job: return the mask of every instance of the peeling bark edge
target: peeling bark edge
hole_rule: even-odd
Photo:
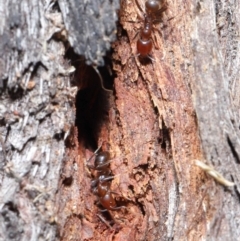
[[[59,0],[59,4],[63,17],[65,26],[68,32],[68,39],[75,52],[80,55],[84,56],[88,65],[92,65],[103,66],[104,62],[103,58],[106,54],[106,52],[110,50],[111,44],[116,38],[116,23],[118,19],[117,12],[119,9],[119,0],[92,0],[88,1],[78,0],[71,0],[67,1],[63,0]]]

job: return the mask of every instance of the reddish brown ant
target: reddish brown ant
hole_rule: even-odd
[[[110,210],[112,211],[122,209],[120,208],[125,208],[125,206],[117,206],[115,199],[112,194],[118,194],[110,190],[110,185],[112,184],[108,181],[115,177],[112,177],[100,176],[99,178],[99,182],[96,189],[95,188],[94,193],[96,193],[98,195],[100,204],[106,209],[100,211],[105,211]]]
[[[95,156],[96,156],[94,163],[94,165],[87,164],[88,168],[95,170],[98,172],[97,176],[92,182],[91,186],[93,193],[97,195],[99,197],[99,201],[100,203],[105,209],[100,211],[117,210],[118,210],[122,208],[125,208],[125,206],[117,206],[115,199],[113,195],[114,194],[118,194],[110,190],[111,183],[110,180],[112,180],[115,176],[111,176],[110,163],[110,156],[109,152],[98,152],[101,147],[101,145],[94,153],[92,156],[88,161],[90,161],[94,155]]]
[[[166,5],[165,0],[159,0],[161,1],[155,0],[147,0],[145,3],[146,14],[145,12],[144,17],[144,25],[142,29],[140,31],[140,36],[137,42],[137,56],[147,57],[153,60],[153,58],[149,55],[152,50],[152,32],[154,27],[153,26],[154,22],[158,20],[156,17],[156,13],[161,13],[166,10]]]

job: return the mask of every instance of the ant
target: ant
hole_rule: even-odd
[[[96,156],[94,163],[94,165],[87,164],[87,167],[91,169],[96,170],[98,173],[97,177],[92,181],[91,188],[94,194],[95,194],[99,197],[99,201],[101,205],[106,209],[100,211],[102,211],[102,212],[110,210],[112,211],[122,209],[120,208],[125,208],[125,206],[117,206],[116,201],[113,195],[113,194],[117,194],[118,196],[118,193],[112,192],[110,188],[111,184],[110,179],[111,181],[114,177],[115,176],[111,176],[110,163],[110,156],[109,152],[103,151],[98,153],[98,152],[101,147],[101,145],[94,153],[91,158],[87,161],[91,160],[93,156]]]
[[[155,17],[157,13],[161,13],[166,10],[166,5],[165,0],[159,0],[161,1],[155,0],[147,0],[145,3],[146,14],[145,12],[144,17],[144,25],[142,29],[140,31],[140,36],[137,42],[137,52],[138,52],[137,56],[147,57],[151,59],[151,60],[155,60],[150,56],[150,52],[152,51],[152,32],[154,27],[153,26],[154,22],[159,20]]]

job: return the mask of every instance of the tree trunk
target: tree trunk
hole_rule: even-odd
[[[119,13],[120,26],[117,40],[113,45],[114,90],[108,93],[101,86],[108,87],[105,73],[101,72],[104,80],[102,84],[94,69],[76,61],[79,56],[69,52],[66,36],[75,52],[84,56],[88,64],[103,64],[102,56],[108,49],[110,40],[114,39],[113,27],[106,29],[107,23],[115,24],[115,10],[118,2],[113,0],[107,9],[106,2],[65,2],[61,0],[59,5],[32,1],[28,6],[17,2],[12,5],[2,4],[5,21],[1,25],[1,116],[1,183],[0,240],[174,240],[238,240],[239,234],[239,149],[239,86],[238,76],[239,62],[238,39],[239,25],[239,7],[237,3],[227,2],[167,1],[167,8],[154,23],[152,38],[154,45],[150,58],[137,58],[136,43],[140,36],[139,31],[143,25],[145,0],[128,1],[122,0]],[[97,197],[91,190],[91,182],[95,173],[88,169],[86,164],[93,151],[102,144],[102,150],[111,152],[111,173],[116,177],[111,182],[111,190],[118,193],[115,197],[119,206],[124,205],[124,209],[102,213],[96,203]],[[74,80],[78,88],[76,104],[76,127],[74,127],[74,114],[75,88],[70,87],[72,68],[63,57],[67,51],[66,58],[71,58],[76,68]],[[92,33],[103,34],[104,43],[90,32],[93,23]],[[62,11],[64,24],[60,22]],[[217,176],[220,172],[224,178]],[[230,182],[236,183],[233,188]]]

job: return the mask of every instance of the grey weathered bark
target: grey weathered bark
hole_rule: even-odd
[[[95,197],[90,191],[91,178],[84,164],[89,155],[82,143],[78,144],[75,128],[70,134],[71,139],[67,151],[64,141],[74,123],[74,105],[75,89],[70,87],[70,78],[72,69],[64,58],[65,27],[69,32],[69,40],[79,54],[85,49],[77,49],[77,41],[81,41],[81,34],[72,22],[79,18],[77,4],[73,5],[60,0],[60,8],[63,13],[64,24],[55,2],[24,1],[11,3],[1,3],[1,82],[0,86],[1,144],[0,234],[0,240],[59,240],[73,240],[239,240],[239,234],[239,122],[239,42],[238,35],[240,23],[239,16],[239,4],[235,2],[192,1],[168,2],[168,8],[155,26],[161,30],[153,33],[154,47],[152,54],[154,61],[143,63],[136,57],[136,33],[142,25],[137,16],[143,16],[145,0],[121,0],[120,23],[126,32],[122,31],[114,45],[115,92],[109,95],[110,106],[108,122],[105,122],[99,134],[99,143],[104,140],[109,144],[103,147],[111,152],[113,159],[111,166],[115,178],[111,187],[125,197],[126,210],[110,213],[116,222],[111,230],[97,217],[98,207],[94,203]],[[237,184],[234,188],[225,188],[194,164],[196,159],[211,165],[227,179]],[[86,57],[91,63],[101,63],[101,57],[109,43],[99,44],[100,51],[94,56],[88,51]],[[96,16],[96,11],[86,11],[91,17]],[[95,1],[88,1],[90,6]],[[92,34],[91,41],[96,38]]]
[[[217,204],[215,208],[214,215],[210,221],[210,226],[206,233],[214,240],[239,240],[239,227],[240,208],[239,204],[240,184],[239,166],[240,162],[239,156],[240,150],[239,113],[239,103],[238,99],[239,87],[239,46],[238,33],[240,28],[239,15],[240,7],[238,2],[210,2],[197,3],[195,7],[198,11],[193,22],[195,29],[192,35],[192,44],[194,53],[193,62],[195,77],[192,86],[194,101],[204,155],[207,161],[211,164],[228,179],[235,183],[235,188],[225,189],[219,185],[214,188],[209,194],[216,192],[215,197]]]
[[[64,28],[61,15],[55,1],[27,1],[1,1],[0,6],[1,17],[0,28],[0,67],[0,91],[1,95],[0,108],[0,167],[0,240],[55,240],[57,227],[56,221],[55,194],[58,188],[59,178],[65,147],[65,141],[75,120],[74,107],[76,88],[71,88],[69,74],[74,71],[64,59],[65,49],[63,42],[54,40],[54,35],[61,34]]]
[[[83,1],[71,0],[69,1],[59,0],[60,7],[63,17],[66,28],[68,32],[68,39],[71,45],[74,49],[77,54],[84,56],[87,64],[90,65],[90,64],[98,66],[104,64],[103,58],[106,54],[106,53],[110,48],[112,43],[116,38],[116,31],[117,11],[119,8],[119,0],[115,0],[107,1],[103,0],[93,1]]]

